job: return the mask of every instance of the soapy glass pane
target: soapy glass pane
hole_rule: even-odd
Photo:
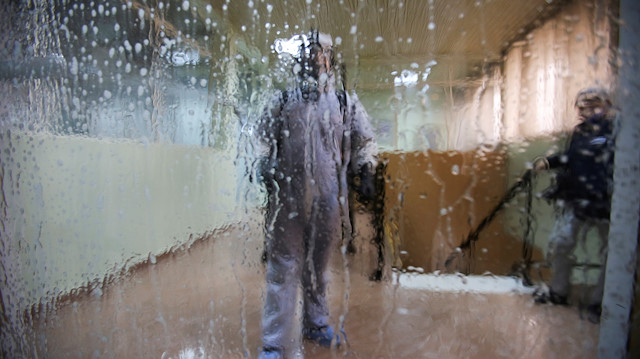
[[[536,1],[390,2],[336,1],[88,1],[12,2],[1,5],[2,20],[0,121],[3,202],[2,245],[3,353],[68,357],[106,356],[187,358],[241,356],[256,357],[263,346],[262,314],[268,293],[269,243],[273,235],[302,243],[298,263],[316,262],[323,256],[309,253],[309,247],[331,247],[326,273],[328,324],[347,334],[348,343],[333,352],[301,338],[305,296],[322,283],[317,276],[305,282],[299,273],[292,285],[303,287],[294,302],[287,356],[450,357],[472,356],[543,357],[562,350],[582,357],[594,352],[598,327],[587,321],[587,303],[602,270],[601,243],[596,229],[586,232],[572,255],[570,307],[534,305],[533,292],[548,285],[553,271],[546,252],[561,210],[544,193],[557,179],[555,171],[531,172],[541,157],[562,153],[579,118],[573,104],[578,90],[595,85],[613,90],[617,26],[616,7]],[[356,97],[376,139],[377,161],[372,182],[376,195],[366,200],[359,191],[358,168],[346,171],[341,142],[352,135],[324,137],[314,124],[284,131],[265,142],[261,123],[285,118],[271,110],[295,103],[294,93],[321,85],[328,79],[309,70],[310,44],[315,41],[312,29],[331,35],[335,94],[347,93],[346,103],[333,96],[333,108],[350,121]],[[295,165],[268,161],[270,153],[289,147],[291,134],[301,134],[300,157],[315,173],[304,186],[286,186]],[[332,202],[314,201],[314,193],[331,187]],[[316,146],[328,144],[337,156],[317,158]],[[344,121],[322,127],[326,132],[342,134]],[[332,112],[312,112],[308,119],[329,120]],[[567,338],[550,343],[540,337]],[[321,166],[335,160],[335,168]]]

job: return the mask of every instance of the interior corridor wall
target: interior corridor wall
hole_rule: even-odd
[[[443,89],[450,101],[445,101],[451,116],[447,118],[448,150],[467,150],[483,145],[493,145],[500,142],[517,143],[527,142],[542,136],[551,136],[571,129],[577,122],[573,103],[578,91],[589,86],[600,86],[611,88],[615,80],[614,52],[616,31],[610,26],[608,0],[574,1],[540,26],[526,35],[523,40],[514,42],[507,50],[502,63],[486,64],[482,76],[461,86]]]
[[[479,79],[469,82],[468,86],[448,89],[450,99],[450,115],[447,126],[448,150],[467,151],[483,146],[494,147],[503,140],[502,117],[502,85],[504,80],[500,65],[493,65],[488,68],[488,72]]]
[[[235,183],[228,180],[228,175],[235,173],[234,164],[226,155],[208,148],[191,146],[107,140],[3,130],[0,159],[3,172],[2,189],[6,203],[2,244],[9,255],[3,261],[13,284],[25,306],[66,293],[73,289],[92,284],[144,260],[154,261],[156,256],[236,220],[235,209]]]
[[[524,40],[513,43],[506,53],[504,60],[504,82],[503,86],[504,100],[504,140],[511,142],[519,142],[542,136],[547,136],[570,130],[578,123],[574,104],[575,96],[581,89],[591,86],[600,86],[611,89],[615,80],[614,56],[616,43],[613,39],[617,33],[610,25],[608,0],[595,0],[593,1],[574,1],[555,16],[547,21],[539,28],[527,34]]]
[[[74,56],[64,58],[60,46],[43,49],[47,57],[35,59],[26,55],[18,61],[23,72],[0,76],[0,159],[1,261],[0,275],[7,279],[1,293],[9,317],[21,318],[23,310],[36,303],[51,300],[80,287],[92,287],[98,294],[101,281],[145,260],[153,262],[156,256],[227,225],[238,221],[237,173],[235,162],[234,124],[229,125],[215,96],[217,87],[208,76],[210,64],[183,67],[157,59],[143,63],[126,63],[132,69],[111,72],[118,55],[125,61],[125,53],[111,56],[99,46],[91,54],[97,67],[79,67]],[[2,33],[17,44],[27,38],[28,30]],[[38,23],[32,26],[42,35],[51,35],[46,27]],[[35,20],[43,9],[24,15],[28,20]],[[75,56],[76,47],[64,48]],[[20,55],[20,47],[16,45],[14,53]],[[151,61],[158,66],[149,71]]]

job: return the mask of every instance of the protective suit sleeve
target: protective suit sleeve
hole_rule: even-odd
[[[274,139],[277,139],[278,134],[278,130],[283,103],[283,94],[279,92],[274,94],[265,108],[262,115],[258,121],[257,132],[260,139],[265,145],[270,146]]]
[[[378,161],[378,148],[375,134],[368,115],[364,107],[360,102],[356,94],[352,93],[351,95],[347,95],[347,116],[349,116],[351,144],[350,163],[349,172],[359,177],[359,184],[356,188],[360,195],[366,199],[372,199],[375,195],[375,171]]]
[[[282,123],[281,114],[284,103],[284,99],[282,93],[278,92],[271,98],[258,122],[257,129],[257,135],[264,148],[261,154],[257,160],[257,164],[256,173],[258,178],[258,182],[269,182],[277,168],[277,153],[278,143],[280,135]]]

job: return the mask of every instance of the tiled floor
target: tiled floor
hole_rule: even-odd
[[[55,312],[40,316],[41,321],[36,323],[39,357],[48,358],[256,358],[260,345],[260,319],[264,286],[264,269],[259,259],[262,245],[254,230],[235,230],[200,241],[185,252],[160,258],[157,263],[139,267],[129,275],[119,279],[99,293],[79,297],[59,307]],[[330,350],[293,338],[290,358],[555,358],[588,358],[596,356],[598,326],[581,319],[577,308],[533,304],[527,291],[499,293],[503,280],[482,277],[486,283],[476,292],[470,284],[477,278],[451,277],[450,281],[467,282],[468,290],[435,289],[401,279],[373,282],[367,279],[368,263],[365,253],[352,258],[347,277],[340,253],[334,257],[331,293],[332,315],[336,324],[343,315],[348,341],[348,346]],[[417,276],[424,284],[441,278]]]

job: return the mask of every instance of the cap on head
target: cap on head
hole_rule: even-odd
[[[590,103],[599,103],[611,105],[611,100],[609,94],[607,90],[601,87],[590,87],[580,91],[576,96],[575,105],[577,107],[581,107],[585,104]]]
[[[330,48],[334,45],[333,44],[332,38],[330,34],[322,33],[317,33],[317,42],[323,49]]]

